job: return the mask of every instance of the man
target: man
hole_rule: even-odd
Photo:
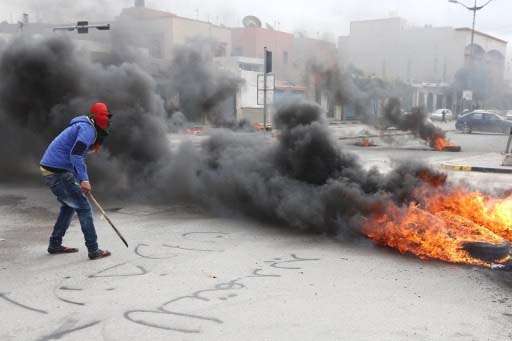
[[[69,226],[75,211],[76,212],[85,238],[85,244],[88,250],[88,257],[93,260],[110,256],[111,252],[98,249],[97,237],[94,225],[91,207],[86,196],[92,189],[90,184],[85,161],[87,153],[98,151],[104,139],[108,135],[111,116],[105,103],[94,103],[91,108],[89,116],[80,116],[73,119],[70,123],[51,143],[45,152],[40,162],[40,167],[46,183],[61,204],[60,212],[49,241],[48,253],[53,254],[63,254],[79,252],[77,248],[70,248],[62,245],[62,240]]]

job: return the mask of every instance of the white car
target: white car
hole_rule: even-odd
[[[442,121],[443,119],[443,111],[445,114],[445,120],[448,121],[452,121],[454,118],[454,116],[451,110],[449,109],[438,109],[430,115],[431,120],[436,121]]]

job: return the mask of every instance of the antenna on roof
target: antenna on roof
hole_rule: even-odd
[[[261,28],[262,26],[262,24],[260,20],[255,16],[250,15],[243,18],[242,22],[245,28],[253,27],[256,27]]]

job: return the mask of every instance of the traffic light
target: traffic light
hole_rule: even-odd
[[[89,28],[88,21],[78,21],[77,24],[77,32],[80,34],[87,34]]]

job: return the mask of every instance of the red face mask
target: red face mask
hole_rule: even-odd
[[[96,102],[98,103],[93,104],[90,110],[91,117],[93,118],[95,122],[98,127],[104,130],[106,130],[109,128],[111,115],[109,112],[106,104],[101,102]]]

